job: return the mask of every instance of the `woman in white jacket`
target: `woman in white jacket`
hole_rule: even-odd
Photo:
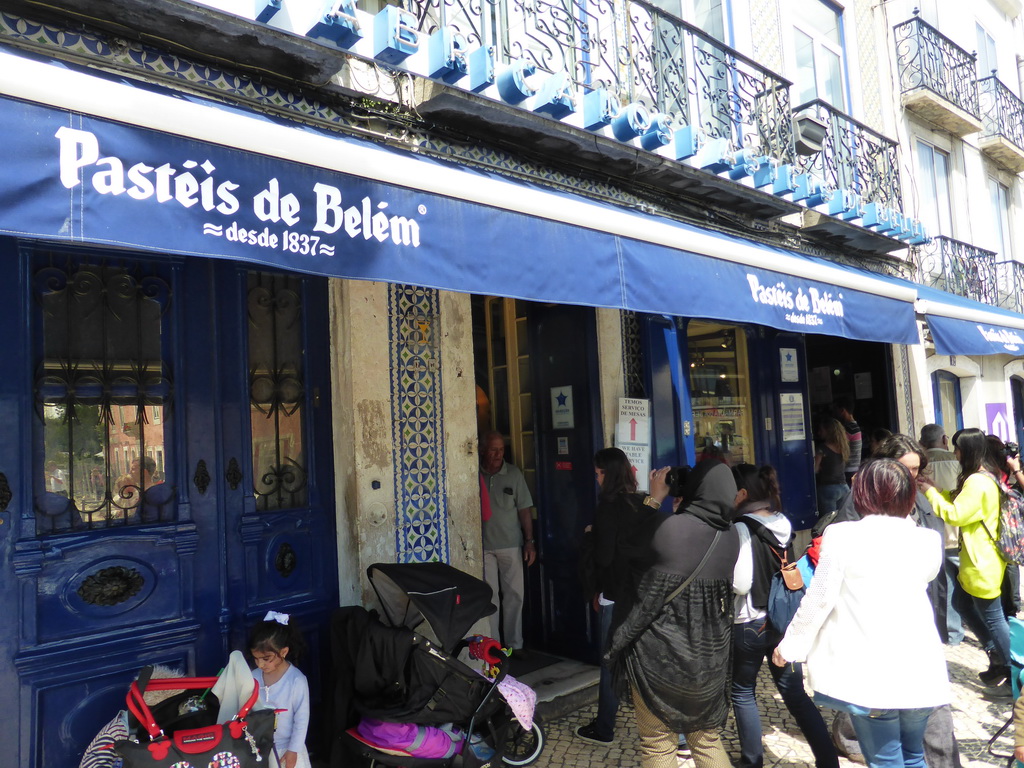
[[[909,767],[924,768],[923,734],[931,710],[951,700],[944,655],[926,590],[941,566],[941,546],[936,531],[918,527],[908,517],[915,503],[916,485],[907,468],[892,459],[877,459],[861,467],[853,482],[853,502],[862,520],[832,524],[826,530],[814,579],[783,639],[772,656],[776,666],[804,660],[817,703],[850,713],[865,759],[871,768]]]

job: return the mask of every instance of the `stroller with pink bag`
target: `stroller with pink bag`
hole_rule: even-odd
[[[375,564],[368,569],[368,577],[380,601],[385,617],[357,606],[338,609],[333,617],[331,642],[335,676],[335,710],[339,736],[332,752],[332,766],[350,766],[354,758],[372,766],[477,768],[486,765],[526,766],[535,761],[544,747],[544,731],[532,712],[536,697],[531,690],[506,675],[507,657],[490,638],[465,637],[472,624],[496,611],[488,584],[442,562],[409,564]],[[459,652],[466,648],[492,666],[493,677],[485,676],[458,659]],[[423,623],[436,640],[423,635]]]

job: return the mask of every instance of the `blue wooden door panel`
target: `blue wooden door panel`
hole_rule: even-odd
[[[641,324],[646,388],[651,402],[651,468],[692,464],[694,452],[692,433],[687,434],[683,424],[692,422],[688,378],[681,361],[686,352],[685,332],[677,329],[675,318],[651,315],[644,315]]]
[[[0,615],[12,617],[0,630],[0,701],[11,716],[0,719],[1,764],[53,768],[76,765],[91,737],[123,707],[127,684],[146,663],[165,663],[187,674],[216,674],[232,648],[244,648],[247,630],[269,607],[294,613],[314,652],[303,667],[319,700],[328,613],[336,602],[330,409],[327,396],[326,282],[305,279],[314,303],[306,317],[310,355],[309,400],[317,392],[318,409],[308,408],[305,422],[310,448],[309,502],[296,510],[258,513],[253,506],[244,292],[238,289],[246,268],[194,259],[138,259],[164,277],[171,297],[161,330],[172,401],[162,414],[166,480],[151,487],[174,511],[167,520],[84,530],[80,523],[37,535],[37,501],[43,452],[33,386],[39,375],[39,306],[33,301],[34,247],[0,238],[0,259],[16,265],[17,278],[0,284],[0,327],[30,331],[12,334],[6,352],[17,375],[0,377],[0,420],[10,425],[0,446],[0,469],[13,495],[7,510],[0,513],[0,580],[9,587],[0,591]],[[50,259],[50,268],[72,262],[84,252],[68,251]],[[112,259],[130,266],[132,259],[121,254]],[[89,255],[99,264],[106,255]]]
[[[31,741],[31,753],[38,757],[30,765],[47,766],[77,766],[74,755],[79,754],[97,732],[97,719],[103,725],[125,706],[126,689],[140,666],[147,663],[163,664],[173,669],[187,670],[193,667],[192,650],[196,627],[190,627],[191,631],[166,631],[160,636],[153,632],[122,645],[119,653],[116,646],[104,645],[105,653],[67,661],[58,665],[51,660],[22,664],[22,695]]]
[[[60,642],[63,652],[69,650],[68,644],[88,644],[95,635],[112,636],[125,631],[185,618],[190,602],[183,597],[192,593],[192,585],[181,581],[190,571],[188,550],[195,548],[195,532],[173,527],[163,527],[155,529],[133,530],[123,535],[84,536],[43,543],[39,572],[24,579],[23,594],[27,597],[29,588],[34,591],[34,599],[22,604],[22,626],[31,626],[27,612],[35,614],[35,637],[23,636],[23,648]]]
[[[589,607],[583,595],[578,576],[579,547],[585,525],[592,522],[597,500],[593,456],[602,443],[597,405],[596,328],[593,309],[565,306],[530,305],[528,316],[531,358],[538,362],[533,366],[534,417],[537,457],[537,535],[540,540],[541,564],[528,570],[529,589],[527,644],[570,657],[597,660],[599,641]],[[554,387],[571,388],[575,425],[570,429],[553,429],[550,391]]]

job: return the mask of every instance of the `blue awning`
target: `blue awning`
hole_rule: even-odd
[[[1016,313],[924,286],[918,286],[918,308],[925,317],[938,354],[949,355],[975,355],[1008,354],[1018,356],[1024,353],[1024,316]]]
[[[787,330],[885,342],[918,343],[914,287],[860,270],[524,182],[248,110],[0,48],[0,131],[8,147],[0,180],[0,232],[23,237],[237,260],[327,276],[405,283],[455,291],[759,324]]]

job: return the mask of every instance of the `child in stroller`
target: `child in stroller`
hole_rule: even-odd
[[[528,688],[506,676],[506,656],[490,657],[497,672],[492,680],[469,667],[456,657],[474,638],[464,637],[472,624],[496,611],[489,585],[444,563],[375,564],[366,571],[384,612],[384,620],[360,607],[339,608],[333,616],[331,645],[335,672],[335,707],[339,737],[332,750],[332,767],[349,766],[353,753],[372,765],[472,768],[487,765],[525,766],[535,761],[544,747],[544,732],[531,711],[535,700]],[[401,723],[416,741],[402,749],[375,739],[374,734],[399,732]],[[426,739],[442,745],[447,737],[453,749],[432,751],[429,758],[416,751]],[[424,621],[436,642],[415,631]],[[485,641],[476,647],[486,650],[490,644]]]

